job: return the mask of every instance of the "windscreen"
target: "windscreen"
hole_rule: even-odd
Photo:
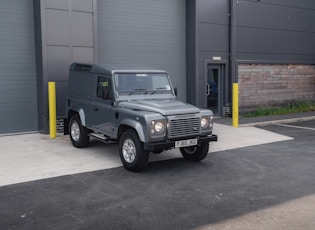
[[[120,94],[128,94],[130,95],[136,93],[171,93],[172,91],[171,85],[167,74],[163,73],[120,73],[114,75],[115,81],[115,85],[116,91]]]

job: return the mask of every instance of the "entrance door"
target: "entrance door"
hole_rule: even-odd
[[[208,64],[207,69],[207,100],[207,108],[213,111],[214,115],[222,117],[223,115],[223,81],[225,73],[224,74],[225,71],[224,64]]]

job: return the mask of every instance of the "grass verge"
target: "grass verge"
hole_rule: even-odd
[[[251,112],[244,115],[244,117],[250,118],[253,117],[267,116],[274,115],[280,115],[292,113],[307,112],[311,111],[315,111],[315,102],[311,103],[312,102],[295,102],[291,103],[287,104],[289,105],[278,107],[260,107],[256,109],[256,111]]]

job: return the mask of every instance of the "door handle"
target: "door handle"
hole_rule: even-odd
[[[210,94],[210,84],[207,83],[206,86],[207,84],[207,93],[206,91],[208,97]]]
[[[92,108],[95,110],[93,111],[98,111],[100,110],[96,107]]]

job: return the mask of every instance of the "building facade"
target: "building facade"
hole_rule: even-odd
[[[315,101],[315,2],[311,0],[184,0],[136,0],[132,1],[116,0],[0,0],[0,109],[0,134],[18,133],[36,131],[48,133],[48,98],[47,85],[49,81],[55,81],[57,93],[57,118],[63,119],[69,66],[73,61],[87,62],[133,63],[167,71],[178,90],[179,99],[204,108],[210,108],[219,116],[228,116],[231,106],[231,95],[232,83],[239,83],[240,112],[247,111],[260,106],[272,106],[298,100]]]
[[[296,1],[292,0],[196,0],[187,2],[187,22],[188,26],[187,39],[187,61],[186,65],[187,71],[187,85],[194,86],[187,89],[188,101],[199,106],[211,107],[219,116],[224,116],[227,108],[231,107],[231,93],[232,83],[239,83],[239,99],[240,113],[255,109],[259,106],[274,106],[302,100],[314,101],[315,97],[315,65],[315,20],[315,2],[311,0]]]

